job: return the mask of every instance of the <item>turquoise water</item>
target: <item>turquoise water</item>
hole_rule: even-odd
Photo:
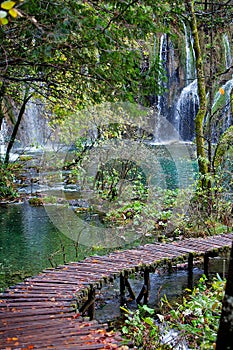
[[[86,252],[83,247],[79,249],[78,257],[76,255],[76,249],[73,241],[58,231],[54,226],[47,215],[46,210],[42,207],[34,207],[26,203],[22,204],[0,206],[0,288],[2,289],[9,285],[14,284],[20,281],[25,277],[34,275],[46,268],[51,266],[51,264],[56,265],[64,263],[63,246],[65,253],[65,259],[68,261],[73,261],[79,258],[83,258]]]

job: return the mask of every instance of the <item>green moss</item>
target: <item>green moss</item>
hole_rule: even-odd
[[[43,201],[42,199],[37,197],[32,197],[34,198],[30,198],[28,202],[30,205],[35,206],[43,206]]]

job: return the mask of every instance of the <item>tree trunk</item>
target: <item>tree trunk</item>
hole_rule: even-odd
[[[228,275],[226,286],[225,295],[223,300],[222,311],[218,333],[217,335],[216,350],[232,350],[233,348],[233,242],[232,245],[230,260]]]
[[[27,96],[27,92],[26,90],[24,99],[19,112],[18,117],[13,129],[10,140],[8,144],[5,156],[4,163],[7,166],[9,162],[10,156],[10,152],[14,144],[17,134],[22,118],[25,111],[26,105],[32,96],[32,95]]]
[[[200,104],[198,112],[195,119],[195,124],[196,144],[198,161],[199,171],[201,175],[205,176],[208,172],[207,160],[204,147],[204,130],[203,126],[205,117],[207,113],[207,107],[206,88],[204,72],[204,68],[199,38],[197,23],[194,7],[194,1],[186,1],[186,8],[190,14],[190,23],[193,37],[194,41],[194,48],[196,59],[197,82],[198,84],[198,93]],[[204,185],[206,181],[202,181],[203,185]]]

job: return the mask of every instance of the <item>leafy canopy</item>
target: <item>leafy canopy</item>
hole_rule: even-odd
[[[161,67],[154,54],[154,35],[158,32],[163,32],[168,30],[167,22],[172,21],[171,16],[173,8],[170,2],[138,1],[125,2],[113,0],[109,1],[79,1],[71,0],[51,2],[37,1],[32,0],[21,4],[20,10],[21,15],[17,20],[5,26],[0,27],[0,39],[3,43],[1,48],[0,77],[4,86],[4,91],[14,97],[24,90],[25,85],[29,85],[37,93],[54,103],[58,101],[71,108],[86,105],[92,102],[98,103],[106,99],[111,100],[121,99],[133,101],[138,96],[139,103],[145,94],[155,94],[161,92],[157,82],[157,78]],[[6,3],[9,14],[13,13],[15,2],[5,1],[1,6]],[[148,63],[145,70],[142,63]]]

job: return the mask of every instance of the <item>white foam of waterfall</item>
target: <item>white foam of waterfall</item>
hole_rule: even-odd
[[[190,29],[188,28],[184,22],[183,23],[184,30],[185,36],[185,40],[186,60],[186,85],[190,84],[196,77],[195,58],[195,54],[193,46],[193,37],[192,37]]]
[[[158,95],[157,104],[155,110],[155,117],[154,138],[154,142],[160,142],[161,140],[161,132],[160,134],[161,126],[161,118],[160,117],[162,113],[162,95]],[[162,66],[164,69],[167,62],[167,34],[162,34],[160,40],[159,60],[161,66]],[[163,74],[164,73],[160,73],[158,77],[158,85],[162,87],[164,83],[162,78]]]
[[[185,46],[186,60],[185,73],[186,71],[185,80],[186,85],[181,92],[176,105],[175,112],[174,125],[179,133],[181,139],[185,141],[189,141],[193,139],[194,135],[194,119],[197,113],[199,104],[199,100],[197,90],[196,70],[195,65],[195,53],[193,47],[193,40],[190,28],[183,22],[184,31],[185,35]]]
[[[37,101],[33,100],[34,101],[29,101],[24,114],[17,137],[21,143],[17,144],[17,148],[30,149],[34,148],[35,150],[45,146],[49,146],[48,142],[51,134],[51,130],[49,126],[48,120],[45,115],[44,105],[41,101]]]
[[[161,37],[160,41],[160,45],[159,60],[160,63],[163,67],[163,69],[165,64],[166,66],[167,58],[167,34],[163,34]],[[160,115],[161,113],[161,105],[162,95],[158,95],[157,110]],[[162,74],[164,73],[160,73],[158,79],[158,85],[161,86],[163,85]]]
[[[181,138],[185,141],[193,139],[194,127],[194,119],[197,113],[199,105],[199,101],[197,85],[197,81],[196,79],[186,86],[182,91],[178,100],[176,108],[175,117],[177,126],[176,126]]]
[[[229,35],[225,34],[223,36],[223,41],[225,52],[225,62],[226,68],[229,68],[231,66],[232,62],[231,50],[228,36]]]

